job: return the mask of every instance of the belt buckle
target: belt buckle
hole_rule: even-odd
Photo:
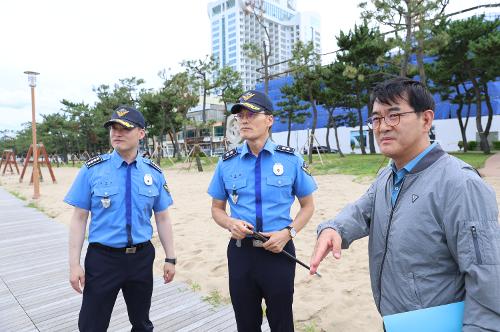
[[[263,241],[255,239],[252,240],[253,247],[263,247]]]
[[[135,254],[137,249],[136,247],[127,247],[125,251],[126,254]]]

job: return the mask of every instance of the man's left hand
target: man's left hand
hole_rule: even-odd
[[[264,236],[269,238],[270,239],[263,244],[263,248],[269,251],[276,253],[280,253],[283,249],[286,244],[291,238],[290,234],[288,230],[289,229],[283,229],[283,230],[275,232],[264,233],[260,233]]]
[[[164,275],[163,273],[164,282],[165,284],[170,282],[173,280],[175,273],[175,265],[170,263],[165,263],[164,266]]]

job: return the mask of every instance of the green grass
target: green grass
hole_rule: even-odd
[[[190,158],[190,160],[186,160],[186,157],[184,157],[179,160],[175,158],[169,158],[171,159],[163,158],[161,160],[161,168],[166,169],[179,168],[181,165],[185,170],[189,166],[189,162],[191,163],[190,167],[190,171],[197,171],[197,166],[195,158]],[[219,157],[200,157],[201,164],[204,171],[213,171],[217,164]],[[156,163],[156,159],[152,160]]]
[[[21,200],[26,201],[27,199],[27,198],[18,192],[16,191],[9,191],[9,193]]]
[[[468,153],[459,152],[449,153],[452,155],[460,159],[469,164],[473,167],[477,169],[481,168],[484,166],[486,159],[487,159],[493,155],[490,154],[488,155],[478,151],[479,152],[466,152]]]
[[[337,154],[322,154],[322,157],[324,165],[322,165],[317,154],[313,154],[313,163],[309,166],[313,175],[336,174],[340,174],[353,175],[359,177],[375,177],[378,170],[388,164],[389,159],[380,154],[370,154],[364,155],[347,153],[343,159]],[[449,153],[466,162],[476,168],[480,168],[484,166],[485,160],[491,156],[478,151],[476,152],[457,152]],[[161,158],[161,168],[167,170],[178,169],[181,165],[187,172],[188,163],[184,164],[186,158],[184,157],[179,160],[172,158]],[[219,157],[200,157],[204,172],[213,172],[218,162]],[[197,172],[197,168],[196,161],[192,158],[189,172]],[[74,167],[81,167],[84,163],[76,163]],[[71,163],[62,167],[72,167]],[[308,161],[307,154],[303,158]]]
[[[198,283],[194,282],[191,282],[187,284],[189,285],[191,290],[195,292],[200,291],[201,291],[201,287]]]
[[[365,155],[357,154],[345,154],[345,158],[341,158],[339,154],[322,154],[323,164],[322,165],[318,156],[313,154],[313,163],[309,166],[313,175],[334,174],[342,174],[353,175],[359,177],[375,177],[378,171],[381,167],[385,167],[388,163],[389,159],[380,154],[369,154]],[[450,154],[464,161],[477,169],[483,167],[485,162],[491,155],[487,155],[481,152],[470,152],[466,153],[454,152]],[[307,162],[307,155],[303,157]]]
[[[34,202],[31,202],[26,205],[27,207],[36,209],[45,214],[49,216],[50,217],[51,217],[45,210],[45,209],[41,207]]]
[[[320,331],[316,325],[315,326],[314,322],[310,322],[303,325],[300,329],[301,331],[308,332],[316,332]]]
[[[39,209],[38,205],[36,203],[32,202],[29,203],[25,206],[31,208]]]
[[[203,296],[203,300],[211,304],[212,306],[217,307],[223,305],[229,304],[230,303],[230,299],[223,297],[218,290],[212,290],[208,296]]]
[[[68,168],[72,167],[81,168],[84,164],[84,162],[82,161],[75,161],[74,167],[72,161],[68,161],[70,162],[68,164],[62,163],[60,163],[60,167],[63,168]],[[54,168],[58,168],[56,163],[52,163],[51,166]]]
[[[322,154],[323,165],[317,155],[313,155],[313,163],[309,166],[313,175],[332,174],[343,174],[354,175],[360,177],[368,176],[371,177],[375,177],[379,169],[387,165],[388,159],[380,154],[370,154],[366,155],[354,154],[345,154],[344,159],[338,154]],[[307,155],[303,157],[307,162]]]

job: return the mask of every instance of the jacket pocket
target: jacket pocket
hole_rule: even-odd
[[[144,187],[140,188],[139,189],[139,194],[148,197],[154,197],[159,195],[159,192],[157,187],[149,186],[145,188]]]
[[[247,183],[246,178],[242,178],[240,179],[235,179],[237,180],[231,179],[224,179],[224,183],[225,189],[229,192],[227,193],[231,193],[232,190],[237,190],[246,187]]]
[[[268,176],[266,180],[266,183],[269,185],[277,187],[283,187],[290,186],[292,183],[292,178],[288,176]]]
[[[475,226],[470,226],[471,233],[473,242],[474,250],[476,258],[476,262],[479,264],[483,264],[481,255],[481,251],[479,247],[479,243],[478,239],[477,230]]]
[[[116,186],[109,187],[97,187],[93,188],[92,199],[92,207],[96,209],[105,209],[109,211],[113,210],[122,202],[118,202],[117,195],[119,192],[119,188]]]
[[[470,253],[469,255],[474,264],[483,265],[496,265],[500,264],[500,227],[497,221],[493,220],[494,221],[475,221],[467,223],[466,231],[470,248]]]
[[[153,186],[146,186],[142,187],[139,187],[138,194],[139,192],[139,208],[148,216],[150,212],[153,208],[155,201],[159,195],[159,192],[157,187]],[[149,218],[145,218],[148,219],[149,222]]]
[[[410,295],[414,302],[417,307],[420,308],[422,307],[422,303],[420,295],[418,290],[417,285],[415,274],[410,272],[408,275],[408,280]]]
[[[224,179],[224,185],[226,192],[232,203],[237,204],[240,196],[247,186],[247,180],[246,178],[242,178],[234,179],[230,178],[228,179]]]
[[[274,203],[283,203],[285,199],[287,201],[293,198],[294,193],[292,187],[293,179],[289,176],[282,175],[282,176],[271,175],[266,177],[266,187],[263,193],[268,200]]]
[[[96,196],[104,197],[108,197],[114,195],[118,193],[118,187],[97,187],[93,189],[93,194]]]

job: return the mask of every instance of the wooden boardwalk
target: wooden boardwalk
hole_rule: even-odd
[[[81,295],[75,292],[69,284],[68,278],[67,247],[68,231],[66,226],[57,222],[35,209],[26,207],[24,202],[16,198],[0,188],[0,332],[57,331],[78,331],[77,323],[81,300]],[[234,313],[230,305],[215,307],[202,299],[202,295],[193,291],[185,284],[175,281],[165,285],[161,277],[155,277],[150,317],[155,327],[155,331],[204,331],[236,331]],[[129,322],[123,297],[120,293],[116,302],[108,331],[130,331],[131,326]],[[270,331],[266,321],[263,326],[263,331]]]

